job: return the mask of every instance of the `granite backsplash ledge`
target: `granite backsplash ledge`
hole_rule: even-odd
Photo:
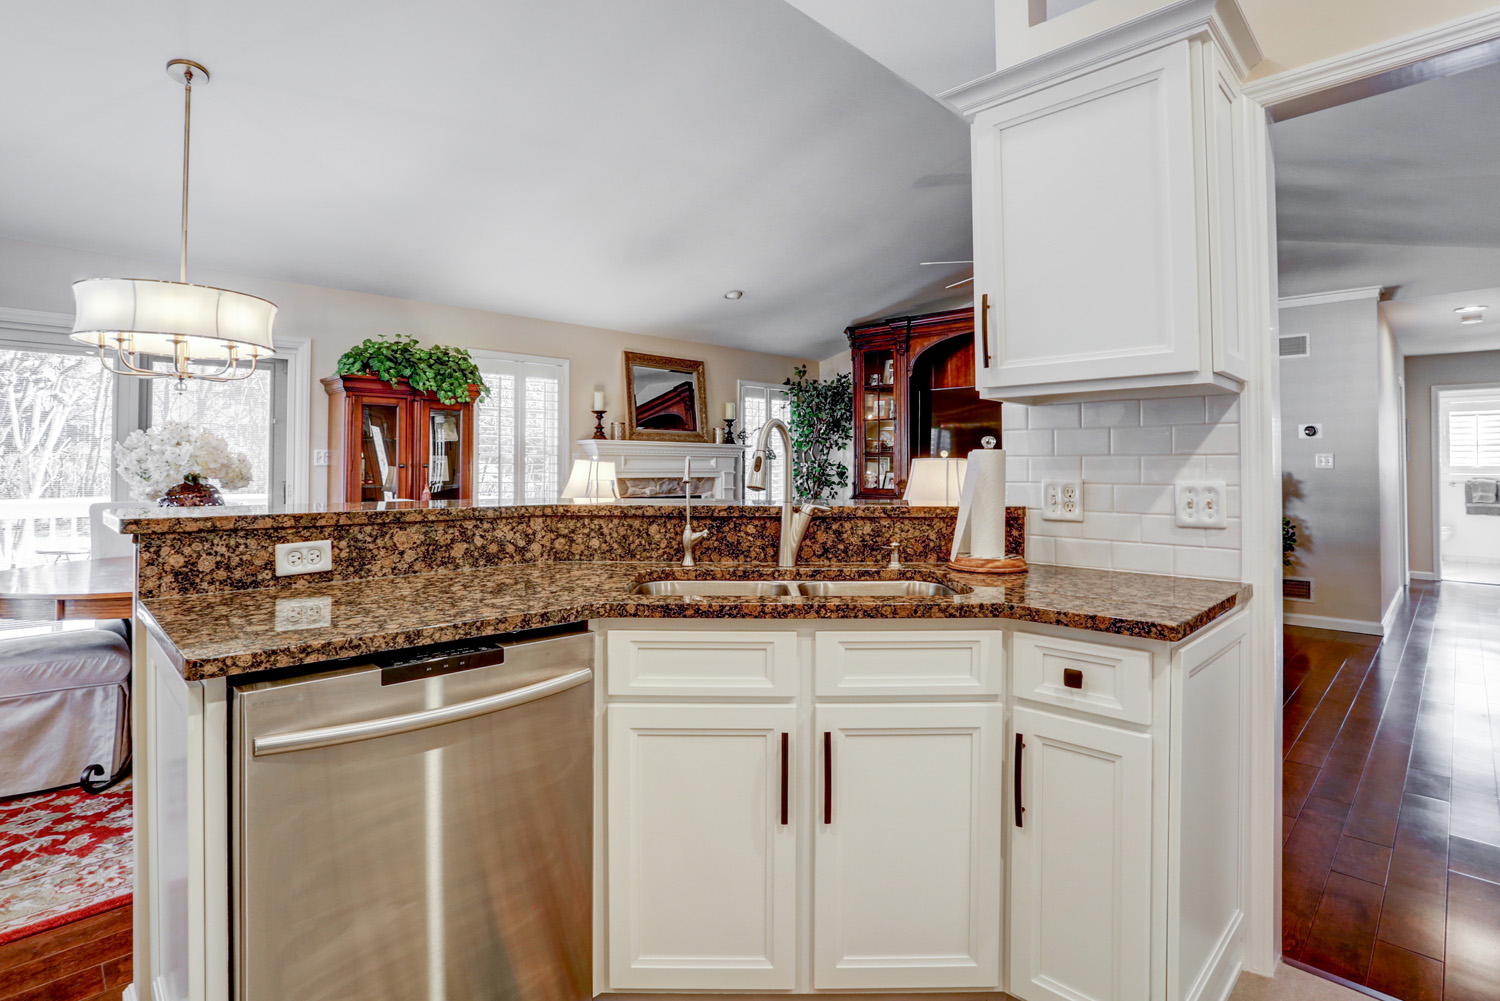
[[[190,512],[122,509],[111,519],[120,531],[135,535],[138,546],[138,592],[142,599],[283,587],[318,581],[356,580],[530,563],[597,561],[673,561],[681,558],[682,507],[649,505],[500,507],[471,505],[403,505],[387,511],[364,505],[334,511],[274,512],[261,510]],[[814,518],[803,541],[798,561],[809,564],[885,562],[889,543],[898,542],[903,562],[940,563],[947,559],[956,517],[953,507],[850,506]],[[709,533],[694,550],[699,563],[775,563],[780,529],[780,508],[765,506],[694,505],[693,526]],[[327,538],[331,542],[334,570],[314,576],[275,576],[274,546]],[[1024,508],[1007,508],[1007,548],[1019,552],[1024,536]]]

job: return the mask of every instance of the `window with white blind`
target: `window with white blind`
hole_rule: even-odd
[[[502,504],[536,504],[556,502],[561,484],[560,475],[567,436],[566,408],[567,364],[564,360],[510,356],[474,350],[473,355],[491,395],[476,407],[476,500]]]
[[[790,425],[790,403],[785,385],[740,380],[738,384],[739,403],[741,420],[736,437],[743,433],[746,446],[746,469],[753,454],[755,439],[762,427],[770,418],[777,418]],[[771,480],[765,492],[747,491],[746,498],[750,502],[761,501],[780,504],[784,502],[786,487],[780,459],[772,464]],[[768,446],[773,454],[782,447],[780,436],[774,436]]]
[[[1452,469],[1471,469],[1500,470],[1500,410],[1481,410],[1477,411],[1451,411],[1448,416],[1448,466]]]

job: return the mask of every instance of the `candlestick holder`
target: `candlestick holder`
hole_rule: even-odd
[[[735,441],[733,429],[736,420],[731,418],[726,418],[724,421],[726,432],[726,439],[731,442]]]
[[[607,440],[603,425],[603,418],[606,411],[602,410],[593,410],[592,412],[596,419],[596,426],[592,438],[596,440]]]

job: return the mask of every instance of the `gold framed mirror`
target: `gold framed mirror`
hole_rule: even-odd
[[[704,362],[625,351],[624,357],[628,437],[637,440],[696,442],[711,441],[711,432],[708,424]]]

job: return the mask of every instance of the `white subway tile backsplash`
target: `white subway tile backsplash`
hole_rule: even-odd
[[[1174,509],[1174,493],[1171,487],[1166,485],[1116,485],[1115,490],[1115,511],[1139,514],[1170,514]]]
[[[1111,450],[1115,455],[1132,455],[1173,454],[1172,429],[1168,427],[1160,427],[1111,429]]]
[[[1083,524],[1084,528],[1083,534],[1085,538],[1127,542],[1139,542],[1141,537],[1140,518],[1134,514],[1086,511]]]
[[[1168,484],[1184,479],[1195,479],[1200,480],[1208,478],[1204,458],[1200,456],[1173,455],[1175,456],[1148,456],[1141,459],[1141,481],[1145,483]]]
[[[1078,404],[1053,404],[1030,407],[1027,418],[1029,428],[1076,428],[1080,426],[1080,408]]]
[[[1237,454],[1239,446],[1239,424],[1226,423],[1214,425],[1178,425],[1173,427],[1173,451],[1180,454]]]
[[[1006,404],[1002,410],[1008,475],[1007,502],[1028,507],[1027,557],[1035,562],[1238,580],[1241,570],[1239,402],[1233,395],[1202,397],[1058,404],[1028,407]],[[1185,479],[1224,480],[1229,527],[1219,530],[1177,528],[1174,517],[1175,483]],[[1055,479],[1082,480],[1084,522],[1047,522],[1040,518],[1041,482]]]
[[[1176,424],[1202,424],[1205,418],[1205,402],[1203,396],[1182,398],[1148,399],[1141,401],[1141,422],[1142,426]]]
[[[1050,430],[1013,430],[1003,434],[1003,446],[1008,455],[1013,454],[1021,456],[1052,455],[1054,450],[1054,432]]]
[[[1120,483],[1132,484],[1141,482],[1141,459],[1131,456],[1085,456],[1082,465],[1082,474],[1084,482],[1105,484]]]
[[[1236,395],[1211,396],[1206,398],[1207,421],[1211,423],[1230,422],[1238,422],[1240,411],[1240,397]]]
[[[1110,432],[1106,429],[1060,429],[1055,432],[1055,450],[1057,454],[1085,456],[1110,454]]]
[[[1173,573],[1174,551],[1172,546],[1117,542],[1111,545],[1112,568],[1116,570],[1160,574],[1169,574]]]
[[[1140,425],[1140,401],[1105,401],[1103,402],[1086,402],[1081,405],[1081,423],[1084,428],[1111,428],[1135,426]]]
[[[1174,573],[1180,576],[1201,577],[1216,579],[1240,580],[1241,553],[1237,550],[1227,549],[1178,547],[1174,553]]]
[[[1111,542],[1089,539],[1059,538],[1055,540],[1057,563],[1068,566],[1106,568],[1111,566]]]

